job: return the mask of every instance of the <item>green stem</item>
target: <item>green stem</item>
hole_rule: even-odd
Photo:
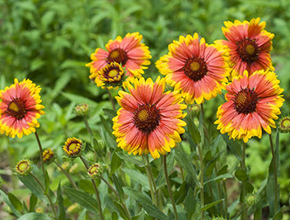
[[[96,186],[96,184],[94,180],[92,178],[91,181],[93,185],[97,200],[98,204],[99,213],[102,220],[104,220],[104,216],[103,215],[101,206],[101,202],[98,190]],[[82,156],[80,156],[80,158],[88,171],[89,168],[86,162]]]
[[[127,215],[131,220],[131,216],[129,212],[129,211],[123,201],[121,197],[114,188],[106,179],[101,176],[100,175],[101,180],[103,180],[114,193],[119,199],[123,207],[127,214]]]
[[[45,189],[39,179],[31,172],[30,171],[30,175],[35,179],[42,189],[44,194],[47,198],[50,204],[51,209],[54,215],[55,219],[57,219],[57,215],[52,202],[51,197],[50,199],[49,193],[45,193]]]
[[[87,117],[85,115],[84,120],[84,122],[87,130],[91,136],[92,137],[94,137],[93,133],[88,123]]]
[[[38,135],[37,131],[35,131],[35,134],[39,148],[40,152],[40,161],[42,169],[43,175],[44,176],[45,176],[45,172],[43,158],[43,151],[41,143]]]
[[[272,136],[270,133],[269,136],[270,142],[272,155],[273,159],[274,171],[274,175],[275,191],[275,197],[274,212],[275,214],[278,210],[278,190],[279,188],[278,183],[277,172],[277,168],[276,157],[273,143]]]
[[[166,155],[163,156],[164,168],[165,177],[166,181],[168,190],[172,204],[175,216],[175,220],[178,220],[178,216],[176,207],[174,199],[172,194],[170,181],[169,180],[167,169]]]
[[[246,186],[245,182],[242,182],[242,200],[241,198],[242,204],[242,211],[241,220],[247,220],[247,209],[245,201],[246,191]],[[245,152],[246,146],[245,142],[243,142],[242,147],[242,154],[241,169],[245,171],[246,172],[245,158],[246,156]]]
[[[70,182],[72,186],[76,189],[78,189],[75,183],[72,179],[70,175],[65,171],[57,161],[53,161],[59,168],[66,176]]]
[[[221,183],[219,182],[217,183],[218,187],[219,199],[222,199],[222,194]],[[216,176],[218,176],[218,172],[217,163],[215,166],[215,170]],[[223,203],[220,203],[221,212],[221,214],[224,209],[223,206]],[[224,214],[225,218],[226,216],[226,211]]]
[[[200,192],[201,206],[203,207],[205,205],[204,202],[204,166],[203,159],[202,150],[199,144],[197,144],[199,156],[200,164],[200,185],[201,183]],[[201,211],[201,220],[204,220],[204,211]]]
[[[225,212],[226,214],[225,219],[229,220],[228,219],[228,199],[227,188],[225,180],[223,180],[223,184],[225,196],[224,195],[225,199]]]
[[[146,166],[145,167],[148,179],[150,189],[151,197],[153,204],[155,204],[157,207],[157,205],[154,194],[153,187],[153,183],[152,185],[153,180],[151,174],[150,176],[149,165],[146,161],[148,160],[144,159],[147,157],[143,156],[144,161],[146,162]]]
[[[109,99],[112,105],[113,110],[116,111],[114,99],[113,99],[111,94],[109,90],[109,89],[106,88],[107,92],[109,96]]]

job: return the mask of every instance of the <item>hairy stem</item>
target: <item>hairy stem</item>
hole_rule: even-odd
[[[68,175],[70,174],[66,172],[57,161],[53,161],[59,168],[66,176],[70,182],[72,186],[76,189],[78,189],[75,183],[72,179],[70,175]]]
[[[273,143],[272,136],[273,135],[269,134],[270,143],[271,147],[271,151],[273,159],[274,171],[274,176],[275,190],[275,194],[274,203],[275,201],[274,208],[274,212],[275,214],[278,210],[278,190],[279,188],[278,183],[277,170],[276,157]]]

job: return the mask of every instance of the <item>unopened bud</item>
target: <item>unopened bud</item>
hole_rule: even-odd
[[[87,103],[82,103],[84,104],[80,104],[75,107],[75,113],[79,116],[85,116],[89,114],[90,107],[89,106]]]

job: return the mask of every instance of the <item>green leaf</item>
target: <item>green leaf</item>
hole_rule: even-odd
[[[11,209],[11,210],[13,213],[14,214],[18,217],[22,215],[21,214],[14,206],[11,202],[8,196],[4,191],[0,189],[0,194],[3,199],[3,200]]]
[[[149,215],[155,218],[162,220],[169,220],[169,218],[154,205],[153,206],[152,202],[147,195],[143,193],[136,190],[129,188],[125,187],[123,188],[126,195],[135,200],[145,209],[148,214]]]
[[[122,200],[124,199],[124,192],[122,188],[123,187],[122,180],[121,178],[116,178],[118,177],[114,174],[113,173],[112,178],[113,182],[116,187],[116,189],[118,193]]]
[[[130,216],[127,215],[126,212],[121,204],[122,203],[116,202],[118,201],[113,201],[113,202],[119,213],[122,218],[127,220],[130,219]]]
[[[144,167],[146,165],[143,162],[143,161],[135,159],[135,158],[130,155],[129,156],[126,152],[125,154],[122,150],[122,152],[116,152],[117,156],[125,161],[127,162],[125,163],[129,162],[134,164],[140,167]]]
[[[117,156],[116,151],[118,151],[119,148],[116,148],[113,153],[112,155],[111,162],[111,172],[112,174],[116,172],[116,169],[117,171],[120,167],[122,163],[122,159],[121,161],[120,157]]]
[[[39,213],[28,213],[24,215],[17,219],[20,220],[52,220],[52,218],[51,218],[45,214]]]
[[[41,200],[45,200],[48,204],[48,201],[44,194],[43,190],[39,184],[31,175],[26,175],[28,176],[19,176],[20,181],[32,192],[35,196]]]
[[[241,147],[240,143],[231,139],[228,138],[228,135],[224,134],[222,134],[222,136],[224,140],[227,144],[227,147],[228,145],[232,153],[236,156],[239,161],[243,160],[242,159],[242,156]]]
[[[193,118],[194,117],[189,117],[187,121],[188,131],[195,144],[199,144],[201,141],[201,136],[198,129],[195,124]]]
[[[223,201],[224,201],[224,199],[220,199],[220,200],[215,201],[211,203],[207,204],[200,209],[203,211],[204,211],[219,203]]]
[[[66,215],[64,206],[63,202],[62,191],[60,183],[57,190],[58,209],[58,220],[66,220]]]
[[[70,200],[74,202],[78,203],[83,207],[87,209],[92,212],[97,214],[98,212],[98,205],[97,201],[93,198],[87,193],[71,188],[67,187],[65,187],[64,190]]]
[[[228,173],[220,175],[208,180],[209,181],[204,182],[204,185],[206,185],[206,184],[211,182],[214,181],[219,182],[221,180],[232,178],[233,178],[232,174]]]
[[[103,108],[105,109],[102,109],[104,113],[108,116],[109,119],[111,120],[117,115],[115,111],[111,109]]]
[[[93,194],[94,193],[95,193],[93,186],[91,181],[87,179],[82,179],[78,181],[79,188],[80,188],[86,192],[89,193]]]
[[[149,190],[149,185],[148,178],[139,171],[138,171],[131,169],[123,168],[122,170],[134,181],[137,183],[141,184],[145,189]]]
[[[80,214],[78,218],[78,220],[85,220],[85,218],[87,210],[85,208]]]
[[[237,170],[236,170],[234,174],[237,179],[243,182],[247,181],[248,180],[248,176],[245,170],[239,169]]]
[[[181,166],[182,167],[186,170],[190,179],[189,181],[196,184],[200,187],[200,184],[197,178],[197,175],[195,171],[192,163],[189,159],[185,152],[180,148],[176,148],[175,151],[175,157],[178,162]]]
[[[187,220],[190,220],[196,208],[196,201],[194,193],[194,191],[190,188],[185,199],[185,204],[184,204],[187,215]]]
[[[36,196],[33,194],[31,194],[30,199],[30,203],[29,201],[30,207],[29,208],[29,212],[33,212],[37,203],[37,199],[38,200]]]
[[[275,184],[275,172],[274,161],[272,157],[272,159],[269,168],[269,172],[267,184],[266,189],[267,195],[267,199],[269,203],[270,213],[270,217],[273,217],[275,213],[275,192],[276,186],[278,190],[278,197],[276,206],[279,210],[280,206],[279,197],[279,187],[277,186]],[[279,155],[279,131],[277,131],[276,134],[276,144],[275,142],[276,147],[274,150],[275,155],[276,159],[276,171],[278,176],[279,164],[280,164]]]
[[[23,207],[21,201],[11,193],[8,193],[7,195],[9,199],[12,204],[12,205],[17,209],[15,210],[22,211]]]

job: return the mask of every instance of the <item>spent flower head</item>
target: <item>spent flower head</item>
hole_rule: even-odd
[[[78,105],[77,105],[74,110],[76,114],[76,115],[81,116],[87,116],[89,114],[90,108],[89,104],[85,103],[83,103]]]
[[[15,168],[17,173],[18,174],[24,176],[29,174],[33,169],[32,162],[29,160],[24,159],[24,160],[19,161],[16,166]]]
[[[290,116],[284,116],[286,117],[282,117],[280,120],[278,124],[278,127],[281,133],[289,133],[290,131]]]
[[[63,149],[67,155],[67,156],[71,158],[75,158],[81,155],[81,154],[83,150],[83,144],[81,140],[74,137],[72,138],[68,138],[64,145]]]
[[[54,154],[50,148],[49,148],[43,151],[43,162],[48,164],[52,162],[54,159]]]
[[[99,163],[95,163],[95,164],[90,167],[89,167],[88,171],[88,175],[93,179],[100,177],[103,172],[103,165]]]
[[[251,194],[247,194],[245,197],[245,200],[248,207],[250,207],[254,205],[258,202],[258,197],[256,193],[249,193]]]

